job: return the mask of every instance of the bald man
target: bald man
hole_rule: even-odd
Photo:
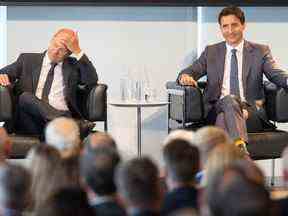
[[[82,116],[77,105],[76,93],[78,84],[82,84],[87,88],[89,88],[97,83],[98,77],[95,69],[93,65],[89,60],[80,47],[78,33],[70,29],[63,28],[57,31],[51,39],[47,50],[42,53],[25,53],[21,54],[16,61],[0,70],[0,85],[8,86],[18,80],[17,97],[16,123],[15,128],[26,134],[43,134],[43,130],[46,124],[53,119],[60,116],[82,118]]]

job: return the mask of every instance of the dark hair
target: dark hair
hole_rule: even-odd
[[[84,215],[87,216],[95,216],[94,210],[93,209],[89,204],[86,192],[81,189],[77,187],[69,187],[67,188],[63,188],[56,192],[51,195],[44,204],[37,209],[36,208],[35,215],[38,216],[51,216],[49,215],[58,216],[71,216],[69,215],[80,216]]]
[[[120,161],[120,156],[114,148],[109,147],[99,147],[93,150],[93,152],[89,152],[84,154],[81,159],[81,175],[83,176],[86,183],[97,195],[109,195],[116,192],[116,186],[114,182],[114,174],[117,166]]]
[[[152,160],[147,157],[143,157],[139,158],[135,158],[127,161],[120,166],[116,173],[116,180],[118,192],[122,195],[125,201],[131,203],[135,205],[143,205],[147,207],[152,205],[160,199],[160,195],[159,176],[158,169]]]
[[[23,167],[19,165],[16,165],[8,164],[6,165],[2,165],[1,170],[0,185],[2,201],[1,205],[4,205],[7,209],[11,208],[18,211],[22,211],[29,203],[31,201],[30,198],[31,177],[29,172]]]
[[[218,17],[218,22],[221,26],[221,18],[224,16],[233,15],[237,17],[240,21],[242,25],[245,23],[245,17],[244,13],[239,7],[233,6],[228,6],[230,7],[225,7],[220,13]]]
[[[188,183],[194,180],[196,174],[199,170],[200,162],[200,156],[199,151],[197,147],[192,145],[188,142],[184,140],[180,139],[174,139],[166,144],[163,150],[163,156],[166,168],[167,168],[168,174],[173,180],[183,183]]]
[[[96,132],[90,134],[83,140],[84,148],[84,152],[88,152],[92,151],[96,148],[106,146],[111,147],[117,149],[117,146],[115,141],[112,136],[107,133],[103,132]]]

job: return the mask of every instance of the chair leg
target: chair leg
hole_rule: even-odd
[[[108,130],[107,121],[108,120],[104,121],[104,131],[107,132]]]
[[[272,161],[271,174],[271,180],[270,185],[273,186],[275,185],[275,160],[273,157]]]

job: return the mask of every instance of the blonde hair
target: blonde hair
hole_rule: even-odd
[[[218,171],[223,169],[227,167],[237,160],[243,159],[243,157],[240,152],[238,148],[234,145],[230,145],[226,143],[221,143],[223,144],[219,144],[213,148],[213,149],[208,155],[208,157],[206,165],[206,183],[214,178],[214,176]]]

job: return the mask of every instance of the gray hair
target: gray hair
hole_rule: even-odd
[[[76,122],[72,119],[64,117],[59,117],[49,122],[45,130],[45,139],[47,143],[48,144],[53,146],[60,151],[63,151],[77,147],[80,145],[80,134],[79,127]]]

